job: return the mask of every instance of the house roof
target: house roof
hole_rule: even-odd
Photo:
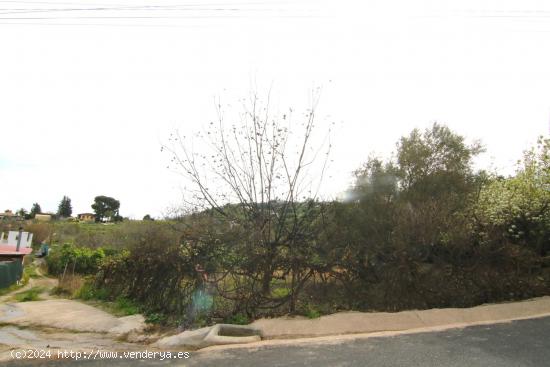
[[[3,244],[5,245],[0,245],[0,255],[24,255],[29,254],[32,252],[32,248],[26,247],[21,247],[17,253],[16,249],[16,246],[11,245],[7,245]]]

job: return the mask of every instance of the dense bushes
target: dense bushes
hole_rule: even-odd
[[[29,223],[24,226],[24,230],[33,233],[33,243],[38,246],[43,241],[57,243],[67,243],[82,247],[98,248],[100,247],[118,249],[127,248],[138,241],[148,232],[155,230],[159,228],[168,234],[174,240],[180,236],[179,229],[177,225],[173,223],[164,221],[155,222],[153,221],[130,221],[114,224],[78,223],[67,221],[53,221],[41,223],[39,222]]]
[[[97,277],[97,286],[108,288],[111,294],[124,295],[142,304],[149,312],[165,313],[183,315],[189,303],[196,286],[193,276],[194,272],[193,266],[177,244],[159,241],[144,241],[138,246],[133,247],[131,251],[125,251],[108,259],[103,265],[101,271]]]
[[[47,241],[50,236],[52,232],[51,226],[45,223],[32,223],[32,224],[24,226],[24,230],[33,233],[33,237],[32,241],[33,243],[33,247],[38,248],[43,241]]]
[[[48,266],[48,272],[55,275],[60,275],[67,272],[82,274],[96,274],[99,270],[102,262],[105,257],[105,251],[101,248],[94,249],[86,247],[79,247],[69,244],[63,244],[65,245],[53,247],[50,255],[46,257]]]
[[[298,313],[313,317],[343,309],[396,311],[410,308],[465,307],[487,302],[521,299],[550,293],[550,206],[549,141],[540,141],[538,148],[527,153],[515,176],[507,178],[473,170],[472,160],[481,150],[478,144],[467,145],[462,138],[443,126],[435,125],[424,132],[415,131],[400,140],[394,160],[369,159],[356,173],[355,184],[348,190],[345,200],[330,203],[311,200],[289,204],[283,201],[230,205],[185,216],[176,222],[138,222],[111,230],[110,243],[123,250],[108,256],[102,250],[80,249],[65,245],[50,260],[52,272],[62,272],[65,264],[74,264],[78,272],[95,274],[95,286],[112,299],[125,297],[137,303],[155,320],[200,324],[216,317],[231,322],[245,322],[259,316]]]
[[[479,200],[476,206],[476,219],[485,229],[484,235],[491,233],[495,235],[501,234],[504,239],[522,246],[531,248],[541,256],[546,256],[550,250],[550,139],[546,140],[540,138],[537,147],[525,153],[516,176],[506,179],[495,177],[481,190]]]
[[[550,291],[550,273],[543,266],[550,230],[545,224],[550,214],[550,197],[548,189],[548,142],[536,152],[528,153],[516,176],[508,179],[493,177],[483,172],[473,172],[471,160],[480,149],[477,145],[467,147],[461,139],[446,128],[437,125],[423,133],[415,131],[409,136],[401,139],[396,156],[396,161],[384,162],[372,158],[357,174],[356,185],[350,190],[348,202],[333,204],[329,222],[333,226],[327,233],[335,251],[334,260],[338,265],[338,271],[328,272],[342,287],[341,297],[350,299],[349,308],[394,310],[448,306],[465,307],[485,302],[522,298],[546,294]]]

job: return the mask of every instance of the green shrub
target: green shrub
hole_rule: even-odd
[[[43,292],[45,290],[41,287],[34,287],[30,289],[16,294],[14,297],[18,302],[22,302],[35,301],[39,300],[39,294]]]
[[[112,296],[107,289],[96,287],[92,281],[88,279],[73,295],[73,297],[86,301],[102,301],[96,304],[96,305],[116,315],[123,316],[127,316],[136,314],[140,312],[138,305],[134,302],[126,297],[122,296],[118,296],[114,301]]]
[[[321,312],[315,308],[311,305],[308,305],[305,315],[307,317],[310,319],[315,319],[321,317]]]
[[[119,296],[115,301],[115,308],[117,312],[127,316],[132,315],[139,313],[139,308],[134,302],[127,298],[122,296]]]
[[[232,315],[225,320],[225,322],[229,324],[246,325],[250,323],[250,321],[248,317],[247,316],[240,313],[236,313],[238,314]]]
[[[167,316],[163,314],[159,313],[151,313],[147,315],[145,321],[146,323],[157,324],[162,324],[166,322],[167,318]]]
[[[78,247],[68,243],[61,246],[55,246],[46,258],[49,273],[55,275],[61,275],[64,271],[86,275],[87,274],[94,274],[98,272],[102,261],[105,257],[105,251],[101,248],[93,249],[85,247]]]
[[[152,314],[163,314],[180,317],[186,313],[196,289],[195,271],[190,258],[183,251],[179,244],[171,242],[169,237],[164,237],[164,231],[148,233],[128,251],[124,250],[114,256],[106,257],[96,277],[97,286],[107,288],[111,294],[122,295],[140,305],[145,312]]]
[[[291,289],[286,287],[282,287],[280,288],[276,288],[272,290],[272,296],[277,298],[281,298],[286,297],[291,294]]]
[[[27,265],[29,266],[25,266],[23,270],[23,277],[26,278],[36,278],[40,276],[37,274],[35,266],[31,265]]]
[[[90,282],[86,282],[80,289],[75,292],[74,297],[84,300],[107,300],[109,295],[108,291],[103,288],[97,288]]]

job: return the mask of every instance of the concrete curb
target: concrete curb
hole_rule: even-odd
[[[251,324],[261,330],[265,339],[277,339],[300,338],[350,334],[359,334],[381,332],[392,332],[428,328],[436,328],[448,325],[469,325],[479,323],[493,323],[525,318],[539,317],[550,314],[550,297],[543,297],[525,301],[508,303],[483,305],[465,309],[454,308],[406,311],[394,313],[376,313],[346,312],[338,313],[311,320],[303,318],[292,318],[260,319]]]
[[[389,337],[393,336],[431,332],[437,332],[452,329],[462,328],[481,325],[491,325],[511,322],[521,320],[538,318],[543,317],[550,317],[550,313],[537,315],[528,317],[506,320],[480,322],[465,324],[451,324],[434,327],[425,327],[413,329],[396,331],[384,331],[363,333],[308,337],[302,337],[282,339],[272,339],[264,340],[247,344],[225,345],[219,345],[207,347],[197,352],[201,353],[222,352],[228,349],[247,349],[252,350],[265,347],[274,346],[291,346],[304,345],[312,343],[320,345],[327,345],[336,344],[359,339],[382,337]]]
[[[393,313],[377,313],[345,312],[329,315],[316,319],[308,319],[301,317],[266,319],[260,319],[248,326],[221,324],[206,328],[185,332],[159,340],[154,346],[162,349],[183,348],[203,349],[205,351],[238,348],[255,348],[263,346],[308,343],[331,343],[360,338],[437,331],[476,325],[500,323],[523,319],[550,316],[550,296],[525,301],[485,305],[464,309],[453,308],[405,311]]]

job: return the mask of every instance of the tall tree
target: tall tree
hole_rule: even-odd
[[[120,202],[114,198],[101,195],[94,198],[94,202],[91,206],[94,211],[96,215],[96,221],[100,222],[107,221],[119,221],[122,219],[119,214]]]
[[[27,209],[21,208],[16,212],[17,215],[22,217],[26,217],[28,214],[26,210]]]
[[[58,207],[58,210],[57,215],[60,217],[70,217],[72,213],[72,209],[71,200],[69,197],[65,196],[64,195]]]
[[[397,161],[402,188],[409,191],[411,195],[421,200],[433,197],[434,193],[455,191],[464,192],[464,186],[472,176],[472,159],[484,150],[479,142],[468,145],[463,137],[453,132],[446,126],[435,123],[432,127],[422,132],[415,128],[408,136],[402,137],[397,145]]]
[[[401,202],[398,227],[393,235],[396,242],[416,253],[430,257],[433,250],[450,243],[457,244],[461,241],[457,238],[467,231],[467,210],[471,206],[478,184],[477,175],[473,167],[473,159],[484,150],[479,142],[467,143],[464,137],[452,131],[446,126],[435,123],[424,131],[414,129],[408,136],[402,137],[397,145],[397,166],[401,189],[400,198]]]
[[[269,99],[265,104],[254,94],[249,105],[245,106],[238,123],[228,124],[222,108],[218,105],[218,117],[216,123],[212,122],[206,132],[197,136],[210,150],[201,155],[191,148],[193,144],[177,133],[171,140],[173,144],[162,148],[170,152],[177,168],[192,184],[187,192],[193,196],[189,203],[211,215],[228,233],[211,240],[214,251],[223,251],[222,247],[226,245],[227,259],[235,259],[228,267],[231,276],[238,280],[238,301],[250,309],[257,306],[268,307],[288,303],[291,310],[299,292],[313,273],[313,266],[303,266],[313,255],[314,238],[319,228],[317,224],[321,217],[322,206],[316,199],[325,170],[330,147],[327,134],[324,141],[313,139],[317,96],[308,111],[296,118],[290,108],[287,113],[276,115],[270,113]],[[284,294],[271,293],[274,277],[281,277],[290,291]],[[222,295],[231,297],[229,290],[219,289]],[[208,266],[208,259],[200,260]],[[206,241],[200,240],[197,247]]]
[[[35,218],[36,214],[40,214],[41,212],[41,208],[39,204],[37,203],[33,203],[32,207],[29,214],[30,218]]]
[[[471,210],[479,184],[479,174],[474,171],[472,159],[483,150],[479,143],[468,144],[464,138],[443,125],[435,124],[424,131],[416,129],[399,140],[393,160],[383,161],[372,157],[356,173],[356,181],[344,203],[334,203],[330,216],[326,252],[330,255],[334,252],[338,270],[333,272],[333,276],[349,286],[359,284],[359,289],[350,286],[349,295],[371,307],[369,296],[360,297],[357,292],[369,292],[373,285],[384,289],[386,306],[397,310],[412,302],[422,305],[427,298],[423,291],[414,292],[415,287],[423,283],[419,269],[426,264],[457,264],[472,256],[472,239]]]

